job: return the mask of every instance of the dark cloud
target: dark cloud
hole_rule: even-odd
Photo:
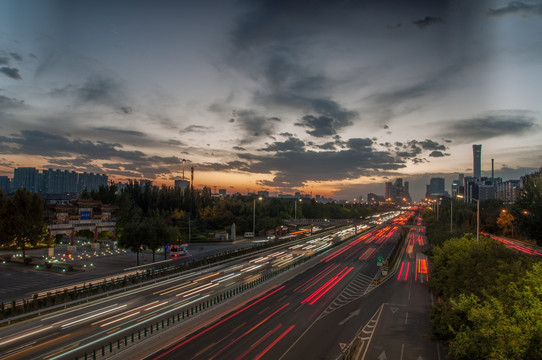
[[[181,129],[181,133],[188,132],[205,133],[211,130],[211,128],[206,126],[196,125],[191,125],[189,126],[188,126],[182,130]]]
[[[134,112],[133,108],[132,108],[128,106],[123,106],[120,108],[122,113],[126,114],[130,114]]]
[[[350,139],[346,142],[348,147],[349,148],[353,150],[362,151],[366,151],[370,149],[373,144],[372,140],[368,138],[363,139],[361,138],[354,138]]]
[[[117,143],[109,143],[101,141],[90,141],[77,138],[73,139],[56,134],[40,131],[26,130],[17,135],[7,136],[0,136],[0,154],[13,154],[45,157],[51,165],[56,165],[80,169],[85,168],[101,169],[96,165],[96,161],[109,161],[114,160],[119,161],[119,170],[131,169],[133,176],[139,175],[149,178],[154,178],[159,175],[170,173],[178,168],[179,161],[178,157],[170,157],[150,156],[138,150],[132,151],[123,150],[121,145]],[[112,175],[118,174],[113,170],[109,169],[107,174]],[[102,168],[99,172],[105,172]]]
[[[241,144],[251,143],[258,138],[268,136],[272,136],[275,132],[276,126],[281,120],[277,118],[264,116],[253,110],[248,110],[244,109],[235,111],[234,115],[236,120],[236,122],[247,135],[242,138]]]
[[[421,29],[427,28],[425,27],[433,25],[438,24],[445,24],[444,20],[440,17],[434,17],[428,16],[423,19],[414,21],[411,23]]]
[[[427,140],[421,141],[417,141],[417,143],[421,145],[424,150],[442,150],[442,151],[446,150],[446,146],[438,143],[434,141],[426,139]]]
[[[336,150],[336,143],[334,142],[326,142],[326,143],[319,145],[315,145],[315,147],[320,149],[323,150]]]
[[[321,23],[314,21],[316,17],[324,21],[329,18],[331,5],[318,2],[305,3],[297,2],[279,5],[271,1],[254,2],[249,12],[240,18],[232,35],[234,50],[229,60],[231,64],[252,79],[256,80],[260,87],[253,92],[253,100],[256,105],[272,109],[285,109],[290,113],[306,114],[307,118],[300,123],[307,127],[307,133],[316,137],[334,134],[343,128],[352,124],[352,120],[359,116],[357,111],[346,108],[328,94],[335,85],[335,80],[330,78],[320,69],[307,65],[306,44],[298,38],[314,31],[322,32]],[[337,9],[342,13],[349,14],[344,7],[338,5]],[[305,15],[300,19],[298,10]],[[332,22],[339,21],[334,16]],[[312,18],[309,13],[315,14]]]
[[[316,117],[311,115],[303,116],[302,121],[295,124],[295,125],[305,127],[313,130],[307,130],[307,133],[315,137],[321,137],[332,136],[337,134],[337,129],[342,127],[341,125],[337,126],[337,121],[332,118],[324,116],[320,116]]]
[[[236,151],[246,151],[246,148],[238,146],[233,146],[232,149]]]
[[[402,142],[396,142],[394,143],[397,156],[403,158],[408,158],[414,163],[420,163],[426,161],[418,156],[426,151],[432,151],[427,155],[430,157],[437,157],[448,156],[449,154],[442,153],[448,148],[444,145],[432,140],[427,139],[422,141],[415,140],[411,140],[404,143]]]
[[[16,68],[5,67],[1,67],[0,69],[0,73],[2,73],[11,78],[16,80],[20,80],[22,79],[20,75],[19,70]]]
[[[427,74],[426,79],[404,86],[396,86],[387,90],[365,97],[362,101],[368,103],[368,111],[376,116],[379,121],[389,121],[399,116],[411,113],[421,108],[435,99],[444,96],[447,90],[450,86],[450,80],[457,76],[465,66],[463,62],[444,67],[435,73]]]
[[[9,59],[8,57],[4,57],[0,56],[0,65],[9,65]]]
[[[23,57],[20,54],[12,52],[11,54],[10,52],[11,57],[16,60],[16,61],[21,62],[23,61]]]
[[[432,151],[429,155],[431,157],[444,157],[450,155],[448,154],[444,154],[443,152],[435,150],[436,151]]]
[[[78,89],[77,94],[78,99],[81,101],[95,104],[110,105],[116,106],[120,97],[120,85],[115,81],[113,79],[96,76],[90,76],[82,87]]]
[[[353,179],[363,175],[367,176],[382,170],[395,170],[406,166],[386,152],[382,152],[371,149],[348,149],[339,151],[321,151],[317,152],[308,150],[300,151],[279,152],[272,156],[261,156],[246,154],[240,156],[250,162],[250,171],[260,173],[275,173],[273,181],[266,182],[266,186],[293,187],[302,185],[305,181],[321,181]]]
[[[493,138],[501,136],[519,136],[534,131],[539,131],[536,117],[531,112],[511,110],[513,111],[502,111],[489,113],[473,118],[447,122],[447,126],[444,130],[444,136],[453,139],[457,143],[465,143]]]
[[[305,147],[305,143],[297,138],[291,137],[290,138],[283,142],[276,142],[267,146],[267,147],[260,150],[267,151],[278,151],[282,152],[287,151],[303,151]]]
[[[24,101],[23,100],[19,100],[15,98],[11,98],[4,96],[0,95],[0,110],[5,109],[18,108],[24,105]]]
[[[538,3],[529,3],[521,1],[512,1],[498,8],[494,9],[490,9],[487,11],[487,15],[492,16],[502,16],[510,14],[519,14],[526,15],[533,14],[538,16],[542,16],[542,4]]]
[[[142,137],[148,136],[144,133],[139,131],[123,129],[110,127],[94,127],[92,129],[111,134],[114,134],[121,138],[123,138],[127,136]]]

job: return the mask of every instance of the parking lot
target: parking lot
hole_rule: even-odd
[[[72,264],[76,271],[68,271],[47,269],[43,266],[16,264],[0,263],[0,302],[9,302],[13,300],[31,296],[36,292],[59,287],[70,287],[70,284],[74,284],[120,274],[128,269],[138,266],[136,254],[124,249],[115,249],[112,244],[93,251],[89,243],[79,242],[75,252],[69,254],[65,244],[56,245],[54,251],[54,257],[47,260],[56,261],[62,264]],[[196,243],[188,244],[188,255],[167,258],[167,262],[176,263],[190,261],[226,251],[247,247],[255,245],[250,241],[234,243]],[[143,268],[152,266],[153,262],[152,251],[146,250],[139,254],[139,265]],[[46,249],[34,249],[26,251],[26,257],[33,257],[35,262],[46,257]],[[155,262],[165,261],[163,250],[155,253]],[[20,251],[16,252],[2,251],[0,256],[22,254]]]

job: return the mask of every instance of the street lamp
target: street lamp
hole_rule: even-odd
[[[295,207],[294,205],[294,219],[297,220],[297,204],[298,200],[300,202],[303,200],[301,199],[296,199],[296,201],[294,203]]]
[[[454,198],[452,196],[451,201],[451,209],[450,226],[450,232],[453,232],[453,202]],[[459,198],[463,198],[463,195],[461,195],[457,194],[456,197]]]
[[[477,202],[477,243],[479,242],[479,238],[480,230],[479,232],[480,215],[480,210],[479,208],[480,200],[472,198],[471,199]]]
[[[255,205],[256,199],[254,199],[253,202],[253,237],[256,238],[255,233]],[[259,197],[258,200],[262,200],[262,197]]]

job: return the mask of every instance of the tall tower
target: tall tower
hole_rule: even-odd
[[[473,145],[473,177],[479,179],[481,178],[481,151],[482,145]]]

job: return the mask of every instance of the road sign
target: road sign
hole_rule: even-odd
[[[383,264],[383,258],[380,254],[377,258],[377,266],[382,266]]]

